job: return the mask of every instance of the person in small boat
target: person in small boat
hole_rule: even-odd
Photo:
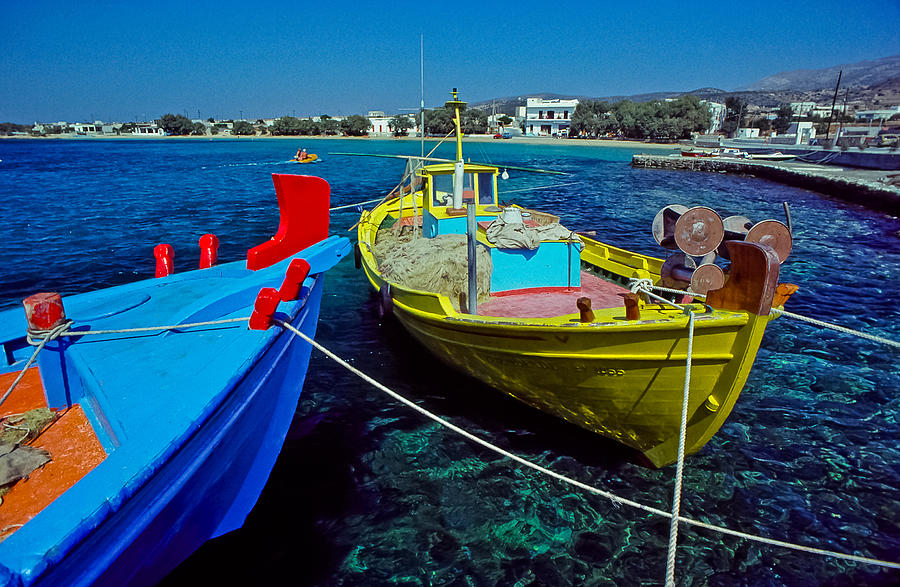
[[[295,156],[295,160],[301,161],[309,157],[308,156],[306,149],[301,147],[297,152]]]

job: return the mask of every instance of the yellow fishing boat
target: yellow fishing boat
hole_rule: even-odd
[[[357,262],[378,294],[380,310],[395,317],[436,358],[536,408],[632,447],[658,468],[676,461],[689,340],[688,311],[694,313],[686,454],[700,450],[727,419],[748,376],[770,316],[779,270],[779,252],[766,244],[733,239],[718,246],[731,258],[727,279],[719,268],[707,273],[679,257],[677,263],[634,253],[561,228],[553,215],[517,207],[500,207],[497,196],[498,167],[463,162],[458,111],[462,103],[455,98],[446,104],[457,109],[457,160],[453,163],[426,164],[423,158],[411,158],[401,185],[371,211],[363,211],[358,226]],[[705,303],[669,291],[668,300],[687,300],[681,307],[629,289],[628,284],[679,284],[679,278],[693,283],[694,290],[709,289]],[[686,247],[709,240],[702,212],[664,210],[662,221],[685,218],[677,227]],[[515,247],[515,236],[533,229],[539,236],[525,247]],[[783,234],[755,239],[783,245]],[[461,271],[465,286],[450,283]],[[452,254],[465,247],[463,262]],[[434,278],[423,286],[422,271]],[[497,231],[514,228],[512,238]],[[437,259],[426,272],[428,255]]]

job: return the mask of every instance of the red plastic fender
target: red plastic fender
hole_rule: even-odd
[[[214,265],[217,260],[217,251],[219,244],[218,238],[213,234],[205,234],[199,238],[199,244],[201,251],[199,266],[200,269],[208,268]]]
[[[311,245],[328,237],[330,186],[325,180],[317,177],[282,174],[272,174],[280,212],[280,223],[276,235],[271,239],[249,250],[247,254],[247,269],[254,270],[265,268],[285,259]]]
[[[156,268],[155,277],[159,278],[167,276],[173,273],[174,267],[174,251],[172,246],[168,244],[158,244],[154,249],[154,255],[156,258]]]
[[[248,328],[256,330],[267,330],[272,324],[272,317],[275,312],[280,301],[279,291],[274,288],[262,288],[259,293],[254,304],[254,309],[249,320]]]
[[[23,300],[27,323],[29,328],[37,330],[48,330],[62,323],[66,318],[65,312],[60,294],[53,292],[42,292],[29,296]]]
[[[311,267],[309,263],[304,259],[294,259],[290,263],[279,291],[281,301],[291,301],[297,299],[303,282],[308,275]]]

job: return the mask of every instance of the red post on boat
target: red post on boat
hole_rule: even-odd
[[[218,238],[213,234],[205,234],[199,238],[199,244],[201,252],[199,267],[201,269],[209,268],[215,264],[217,260],[217,251],[219,244]]]
[[[35,330],[48,330],[62,323],[66,318],[65,312],[60,294],[53,292],[43,292],[29,296],[23,300],[27,323],[29,328]]]
[[[172,246],[168,244],[159,244],[154,249],[154,255],[156,259],[156,267],[155,278],[165,277],[173,273],[174,261],[174,251]]]
[[[280,296],[279,291],[274,288],[262,288],[256,299],[253,311],[249,320],[248,328],[256,330],[267,330],[272,324],[272,317],[275,312],[280,301]]]
[[[308,275],[311,267],[309,263],[304,259],[295,259],[290,262],[284,281],[279,289],[280,301],[292,301],[297,299],[303,282]]]

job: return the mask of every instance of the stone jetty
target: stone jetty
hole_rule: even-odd
[[[794,161],[755,161],[748,159],[721,157],[684,157],[679,154],[666,156],[643,154],[635,154],[631,165],[636,168],[733,173],[759,177],[811,190],[868,208],[886,212],[895,216],[900,215],[900,171],[882,171],[813,164]]]

